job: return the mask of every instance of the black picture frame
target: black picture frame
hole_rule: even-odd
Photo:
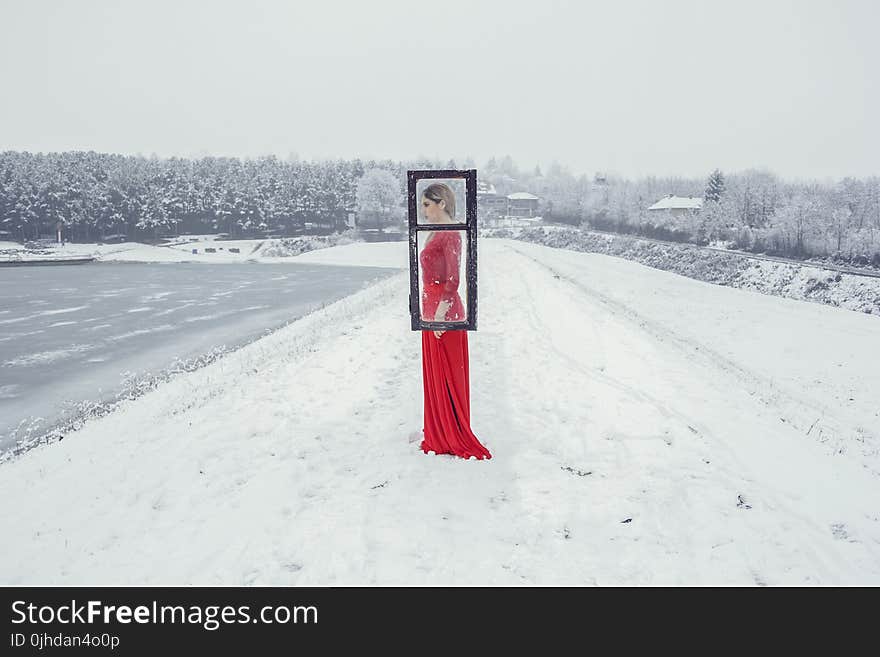
[[[411,325],[412,331],[439,330],[458,330],[477,331],[477,221],[476,168],[467,170],[407,170],[407,177],[409,242],[410,304]],[[466,231],[467,243],[465,267],[466,295],[466,322],[461,322],[429,322],[422,319],[420,310],[418,240],[418,234],[422,231],[442,231],[445,230]],[[461,177],[465,184],[465,223],[443,224],[419,224],[418,219],[418,209],[417,186],[419,181],[427,179],[452,179]]]

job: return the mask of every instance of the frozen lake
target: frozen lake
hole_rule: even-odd
[[[70,401],[111,399],[122,388],[125,372],[141,375],[163,371],[179,359],[196,358],[219,346],[230,348],[249,342],[266,332],[356,291],[376,280],[397,273],[397,269],[303,264],[98,263],[74,266],[37,266],[0,269],[0,452],[13,444],[13,431],[25,419],[42,418],[41,428],[58,421]]]

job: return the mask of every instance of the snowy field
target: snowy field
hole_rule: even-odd
[[[806,300],[880,316],[880,278],[869,275],[877,272],[873,268],[863,267],[860,275],[828,269],[813,261],[783,262],[751,258],[742,253],[716,248],[703,248],[688,244],[655,241],[628,235],[604,233],[577,228],[549,225],[530,229],[502,230],[487,230],[485,236],[512,238],[542,245],[624,258],[654,268],[686,276],[697,280],[799,300]]]
[[[473,429],[495,456],[487,462],[421,454],[418,447],[421,412],[420,335],[409,330],[406,271],[330,305],[195,372],[184,374],[55,443],[0,465],[0,522],[4,528],[3,584],[411,585],[839,585],[880,584],[880,376],[877,366],[880,317],[700,282],[612,257],[567,251],[510,240],[484,239],[479,243],[480,329],[470,335]],[[309,253],[296,259],[337,264],[405,263],[406,243],[348,245]]]
[[[281,239],[218,240],[216,235],[197,235],[181,237],[160,246],[139,243],[99,244],[80,243],[52,244],[35,251],[25,249],[20,243],[0,241],[0,260],[23,260],[56,259],[90,256],[101,262],[190,263],[269,263],[312,262],[305,252],[322,249],[329,245],[339,244],[327,261],[321,257],[315,262],[330,264],[408,268],[408,255],[399,242],[376,243],[367,251],[360,250],[355,258],[348,255],[349,247],[357,249],[357,244],[351,244],[352,238],[343,235],[311,236]]]

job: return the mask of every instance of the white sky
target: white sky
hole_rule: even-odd
[[[787,178],[880,175],[880,85],[876,84],[880,3],[868,1],[745,1],[582,2],[553,0],[421,3],[406,0],[277,2],[237,1],[63,2],[0,0],[0,150],[55,151],[77,149],[165,156],[296,154],[305,159],[332,157],[353,158],[474,157],[479,166],[490,156],[510,154],[521,168],[558,161],[578,173],[605,171],[622,175],[707,175],[715,166],[727,171],[763,166]]]

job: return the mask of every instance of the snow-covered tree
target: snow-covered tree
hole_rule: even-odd
[[[704,195],[704,200],[707,202],[718,202],[726,191],[724,179],[722,172],[718,169],[715,169],[709,177]]]
[[[401,203],[403,196],[400,181],[389,171],[382,169],[370,169],[358,180],[356,196],[357,202],[358,224],[376,227],[380,229],[402,221],[403,217]]]

